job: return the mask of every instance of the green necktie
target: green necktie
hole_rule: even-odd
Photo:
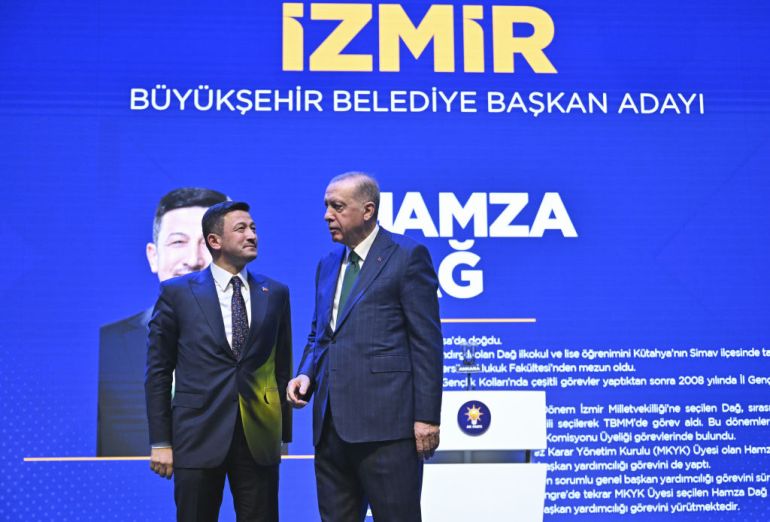
[[[339,300],[338,315],[344,310],[344,306],[348,298],[360,270],[359,264],[360,256],[352,250],[351,251],[348,258],[348,265],[345,272]]]

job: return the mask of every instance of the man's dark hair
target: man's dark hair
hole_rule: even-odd
[[[211,248],[208,242],[208,235],[212,233],[222,236],[224,232],[224,218],[226,214],[235,211],[243,211],[248,212],[251,208],[246,202],[225,201],[211,206],[204,214],[202,221],[202,229],[204,240],[208,249],[213,255],[214,251]]]
[[[228,197],[222,193],[211,189],[191,187],[183,187],[171,191],[162,197],[156,209],[153,224],[153,242],[157,244],[162,218],[169,211],[181,208],[196,207],[202,207],[207,208],[215,204],[227,201]]]

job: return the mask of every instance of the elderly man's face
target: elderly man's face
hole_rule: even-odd
[[[148,243],[146,249],[147,258],[152,272],[157,274],[161,282],[174,277],[200,270],[208,266],[211,261],[211,257],[206,247],[202,233],[201,220],[207,208],[199,207],[188,207],[171,210],[162,216],[157,243]]]
[[[355,247],[365,238],[373,226],[372,221],[374,213],[374,204],[370,202],[361,202],[357,194],[357,184],[355,179],[345,179],[329,185],[326,190],[324,202],[326,209],[324,218],[328,225],[333,241],[341,243],[351,248]]]

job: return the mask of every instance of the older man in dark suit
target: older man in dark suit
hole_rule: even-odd
[[[431,456],[438,445],[442,387],[443,353],[437,295],[437,280],[427,248],[414,241],[380,228],[376,223],[380,189],[374,179],[363,173],[347,173],[332,179],[325,193],[326,219],[333,241],[343,244],[319,262],[316,277],[315,311],[309,337],[297,374],[286,389],[289,402],[300,408],[314,395],[313,410],[316,476],[320,514],[324,522],[362,521],[369,503],[376,522],[400,522],[419,521],[422,460]]]
[[[276,281],[247,271],[245,266],[257,256],[257,235],[246,203],[226,202],[210,207],[203,216],[203,234],[213,259],[209,269],[164,282],[150,322],[147,361],[146,392],[151,450],[151,469],[163,477],[174,477],[178,520],[217,521],[225,478],[229,479],[238,521],[278,521],[278,468],[281,444],[290,440],[290,410],[281,399],[291,371],[291,332],[288,288]],[[171,400],[172,373],[176,370],[175,394]]]

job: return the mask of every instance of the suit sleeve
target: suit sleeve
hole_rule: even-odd
[[[419,245],[410,252],[405,276],[401,283],[401,303],[404,313],[409,342],[413,373],[415,420],[438,425],[440,421],[443,380],[443,339],[441,331],[437,291],[438,282],[428,250],[423,245]]]
[[[286,390],[289,381],[291,377],[292,367],[292,343],[291,320],[290,298],[288,289],[286,289],[285,307],[282,313],[277,335],[276,358],[275,370],[276,374],[276,380],[279,390]],[[286,399],[285,393],[281,393],[282,427],[282,442],[291,442],[292,438],[292,408]]]
[[[297,376],[303,374],[309,377],[311,382],[311,386],[306,398],[309,398],[314,388],[315,379],[314,350],[318,328],[317,306],[318,284],[321,265],[320,261],[316,269],[315,283],[315,302],[310,331],[297,372]]]
[[[171,396],[171,390],[174,370],[176,365],[179,333],[178,321],[171,302],[169,287],[161,286],[161,293],[155,306],[149,325],[149,329],[146,372],[145,377],[145,393],[146,397],[150,444],[167,443],[172,441]]]

